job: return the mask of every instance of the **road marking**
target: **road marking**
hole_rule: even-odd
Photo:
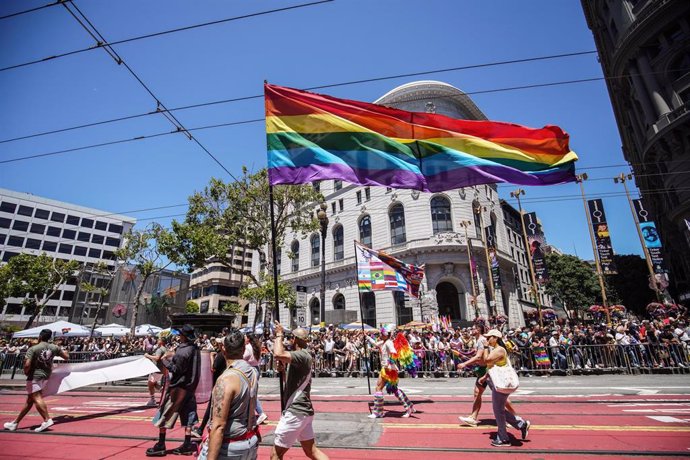
[[[651,426],[606,426],[584,425],[531,425],[529,430],[546,430],[585,431],[614,431],[618,432],[635,431],[642,432],[646,431],[653,432],[690,432],[690,427]],[[402,429],[443,429],[466,430],[484,430],[488,427],[494,425],[489,425],[474,427],[460,426],[457,424],[425,424],[415,423],[411,424],[403,423],[380,423],[384,428],[393,429],[397,428]],[[685,422],[684,420],[676,419],[680,422]],[[650,416],[648,418],[656,418]]]
[[[665,416],[646,416],[649,418],[658,421],[666,423],[686,423],[689,421],[688,420],[676,418],[677,417]]]

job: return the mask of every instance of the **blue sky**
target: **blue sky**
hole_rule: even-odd
[[[330,2],[122,44],[113,47],[168,108],[261,94],[263,81],[299,88],[500,61],[595,50],[579,1],[484,1],[338,0]],[[124,212],[147,223],[152,218],[167,226],[172,215],[185,213],[185,206],[142,212],[127,211],[181,204],[212,177],[231,178],[196,145],[179,133],[132,142],[0,165],[0,187],[115,212]],[[156,103],[123,67],[118,65],[102,50],[98,49],[0,73],[0,140],[153,111]],[[604,81],[471,95],[488,118],[536,127],[556,123],[571,135],[571,148],[579,154],[578,170],[588,173],[587,193],[593,198],[624,190],[610,178],[628,170]],[[78,7],[109,42],[175,28],[300,4],[296,1],[205,1],[75,0]],[[372,101],[401,84],[422,79],[441,80],[469,93],[519,86],[599,77],[603,75],[595,54],[582,56],[356,84],[319,90],[337,97]],[[0,21],[0,68],[92,46],[94,42],[63,6],[55,6]],[[577,184],[526,189],[523,206],[541,217],[549,242],[568,252],[592,259],[591,247]],[[161,114],[19,141],[0,143],[0,160],[167,132],[173,127]],[[195,136],[237,177],[243,165],[255,170],[266,166],[264,124],[257,122],[194,132]],[[255,99],[174,112],[187,128],[263,118],[263,99]],[[642,253],[625,197],[603,196],[616,254]],[[0,16],[46,4],[51,1],[4,0],[0,5]],[[500,196],[508,199],[513,186],[501,185]]]

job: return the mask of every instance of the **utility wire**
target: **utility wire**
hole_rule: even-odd
[[[82,49],[74,50],[60,54],[50,56],[35,60],[0,68],[0,72],[6,71],[37,64],[44,62],[87,52],[98,48],[127,43],[149,38],[200,28],[233,21],[245,19],[280,12],[331,2],[335,0],[322,0],[315,2],[297,5],[254,13],[213,21],[172,29],[111,42],[103,41],[97,41],[96,45]],[[70,0],[61,0],[48,6],[63,3]],[[27,10],[27,12],[36,10]]]
[[[52,3],[43,5],[41,6],[22,11],[2,16],[0,16],[0,20],[2,20],[10,18],[29,13],[33,12],[54,6],[60,4],[60,3],[65,0],[59,0]]]

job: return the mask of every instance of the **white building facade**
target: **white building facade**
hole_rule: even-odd
[[[510,244],[496,185],[483,185],[437,193],[427,193],[383,187],[363,187],[330,180],[316,184],[325,198],[329,221],[325,243],[325,318],[321,318],[320,292],[321,288],[321,236],[319,232],[304,236],[294,232],[284,235],[284,247],[279,249],[278,265],[281,279],[307,292],[307,323],[316,324],[344,316],[333,314],[338,310],[352,311],[348,316],[375,326],[385,323],[404,324],[413,320],[420,321],[436,315],[447,315],[457,323],[473,321],[477,313],[484,317],[496,314],[506,314],[511,326],[524,324],[514,273],[516,265],[510,253]],[[427,267],[422,287],[426,294],[419,299],[411,298],[400,292],[358,293],[354,246],[355,240],[407,262]],[[456,88],[442,82],[424,81],[400,86],[379,99],[375,103],[411,111],[433,112],[464,119],[487,119],[469,97]],[[492,227],[500,270],[501,288],[495,290],[495,301],[487,300],[491,289],[481,227]],[[472,305],[473,292],[466,234],[472,243],[471,255],[477,266],[478,277],[477,310]],[[289,310],[281,306],[280,320],[289,327],[293,319]],[[254,321],[255,309],[250,305],[249,320]],[[421,298],[436,300],[424,305]],[[481,208],[481,215],[473,212],[473,208]],[[468,222],[467,228],[461,226],[459,222]]]
[[[5,263],[18,254],[26,253],[36,255],[44,253],[51,257],[66,260],[75,260],[83,264],[94,264],[103,262],[112,267],[116,265],[113,252],[121,247],[124,236],[134,226],[136,219],[121,215],[36,196],[28,193],[18,192],[0,188],[0,260]],[[64,284],[54,298],[49,300],[41,317],[36,320],[38,324],[59,320],[74,320],[72,309],[75,302],[76,285],[72,284]],[[7,298],[5,307],[1,310],[0,321],[21,325],[29,319],[30,312],[24,311],[21,298]],[[87,309],[85,319],[92,313]]]

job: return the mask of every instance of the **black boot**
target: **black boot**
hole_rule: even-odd
[[[189,443],[183,443],[182,445],[172,450],[172,454],[177,455],[192,455],[197,452],[197,449],[195,444]]]
[[[146,456],[151,457],[159,457],[166,456],[167,453],[165,444],[163,443],[158,442],[152,447],[147,449],[146,452]]]

